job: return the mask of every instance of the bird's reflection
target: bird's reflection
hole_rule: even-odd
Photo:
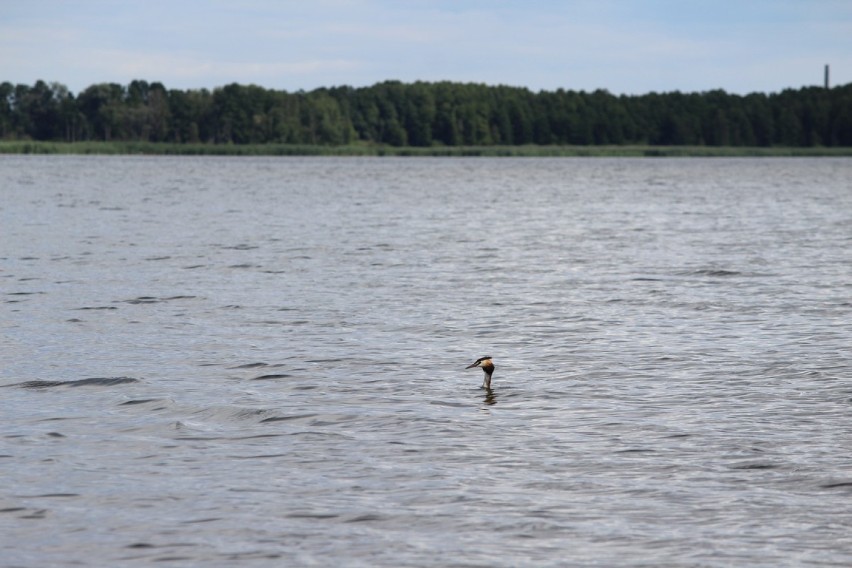
[[[486,405],[494,405],[498,402],[494,390],[490,388],[485,389],[486,392],[484,396],[483,400]]]

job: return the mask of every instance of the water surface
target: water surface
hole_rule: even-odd
[[[852,159],[462,159],[49,157],[0,157],[0,275],[2,336],[0,458],[0,554],[8,566],[205,565],[496,566],[844,566],[852,562],[852,187]],[[480,389],[481,371],[463,368],[481,355],[493,355],[497,367],[491,392]]]

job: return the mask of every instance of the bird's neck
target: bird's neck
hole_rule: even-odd
[[[485,374],[484,378],[483,387],[487,389],[490,389],[491,379],[493,371],[493,367],[489,368],[484,368]]]

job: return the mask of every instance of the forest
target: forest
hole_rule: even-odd
[[[696,93],[669,92],[616,96],[603,89],[591,92],[564,90],[534,92],[526,88],[454,82],[385,82],[358,88],[344,86],[292,92],[235,83],[212,89],[170,90],[160,83],[135,80],[125,86],[114,83],[95,84],[75,95],[60,83],[39,81],[32,85],[0,83],[0,139],[62,142],[125,141],[239,145],[248,144],[352,145],[373,144],[396,147],[560,145],[617,145],[785,147],[852,147],[852,83],[831,88],[806,87],[769,94],[735,95],[718,90]]]

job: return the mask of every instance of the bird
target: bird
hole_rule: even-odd
[[[478,367],[482,368],[485,374],[484,381],[482,387],[489,390],[491,389],[491,382],[492,374],[495,368],[491,356],[483,356],[467,367],[465,368],[468,369]]]

